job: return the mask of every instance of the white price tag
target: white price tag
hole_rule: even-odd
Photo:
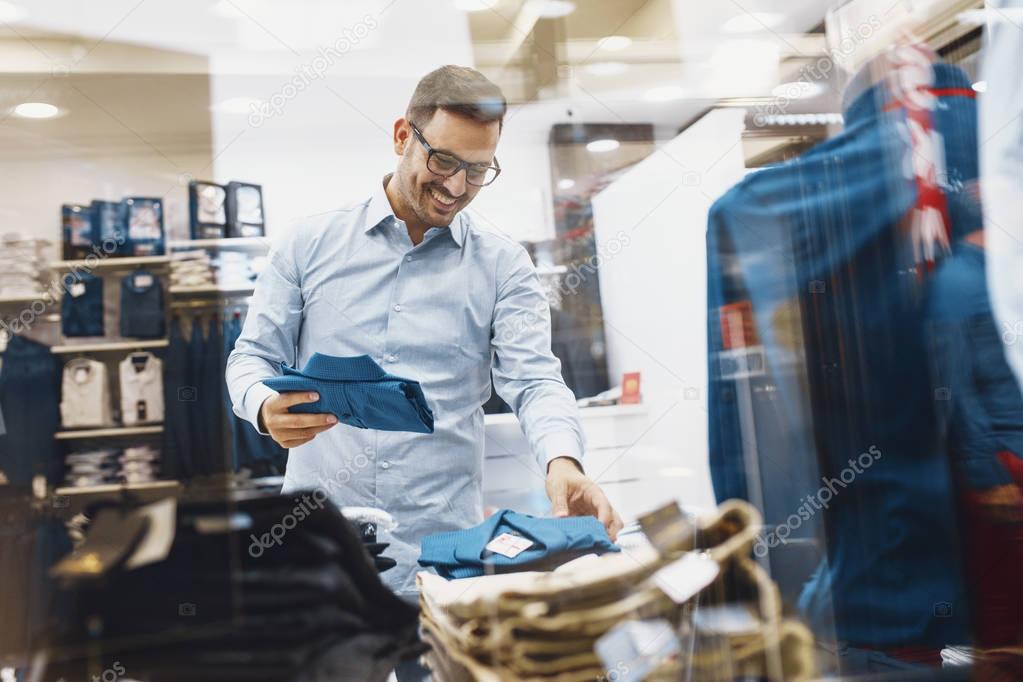
[[[684,603],[713,582],[721,570],[718,564],[703,553],[687,553],[679,559],[664,567],[654,574],[654,579],[657,586],[678,604]]]
[[[514,558],[534,544],[533,542],[527,539],[505,533],[494,539],[486,545],[485,549],[509,558]]]
[[[82,296],[86,291],[86,287],[84,283],[78,282],[71,285],[69,292],[72,297],[76,298]]]

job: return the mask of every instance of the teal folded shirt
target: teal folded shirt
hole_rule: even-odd
[[[320,394],[316,402],[291,406],[289,413],[331,413],[341,422],[357,428],[424,433],[434,433],[434,416],[427,403],[421,387],[417,381],[387,374],[370,356],[338,357],[314,353],[300,371],[282,364],[283,375],[263,380],[264,384],[278,392],[310,391]]]
[[[534,570],[538,565],[558,563],[554,560],[590,553],[618,552],[620,548],[612,543],[603,524],[593,516],[558,518],[534,517],[504,509],[497,512],[481,524],[467,529],[425,536],[421,542],[420,565],[434,568],[439,575],[448,579],[472,577],[492,573],[510,572],[516,570]],[[488,551],[486,547],[491,541],[505,533],[531,541],[532,545],[513,558]]]

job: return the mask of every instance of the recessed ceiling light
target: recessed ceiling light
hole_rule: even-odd
[[[247,114],[254,111],[253,107],[257,108],[263,103],[256,98],[246,97],[234,97],[222,101],[210,107],[213,111],[222,113],[239,114]]]
[[[591,152],[601,153],[613,151],[619,148],[620,144],[617,139],[607,138],[605,139],[600,139],[589,142],[586,146],[586,149]]]
[[[983,93],[987,91],[987,80],[982,80],[974,83],[973,82],[972,89],[979,93]]]
[[[772,89],[771,93],[773,97],[792,100],[793,99],[807,99],[815,97],[823,93],[825,88],[818,83],[807,81],[792,81],[794,82],[783,83]]]
[[[16,106],[13,111],[14,115],[24,118],[39,119],[47,119],[57,117],[62,111],[56,106],[48,103],[38,102],[26,102]]]
[[[784,15],[778,13],[764,12],[745,12],[731,18],[722,25],[722,32],[730,34],[739,34],[754,33],[771,29],[779,25],[784,19]]]
[[[492,8],[493,6],[497,4],[497,0],[455,0],[455,7],[458,9],[469,12],[476,12]]]
[[[618,35],[612,35],[603,38],[597,42],[599,49],[610,51],[620,51],[628,48],[633,43],[632,39],[626,36]]]
[[[542,18],[558,18],[566,16],[575,11],[576,7],[575,3],[567,0],[545,0],[539,10],[539,16]]]
[[[0,0],[0,22],[9,23],[13,23],[24,19],[27,15],[27,11],[22,7],[13,3],[4,0]]]
[[[575,180],[570,178],[564,178],[558,181],[557,185],[559,189],[564,190],[570,189],[575,186]]]
[[[607,61],[605,62],[597,62],[586,64],[583,69],[591,75],[604,77],[618,75],[625,73],[629,67],[626,63],[614,61]]]
[[[644,94],[644,100],[651,102],[663,102],[672,101],[684,98],[688,92],[680,86],[670,85],[666,86],[656,87],[649,90]]]

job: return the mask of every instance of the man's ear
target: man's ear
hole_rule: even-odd
[[[411,129],[405,118],[400,118],[395,121],[394,126],[393,140],[395,153],[399,156],[403,156],[411,135]]]

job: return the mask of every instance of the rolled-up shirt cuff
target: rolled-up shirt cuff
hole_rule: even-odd
[[[538,450],[538,461],[542,471],[546,474],[549,465],[552,460],[561,457],[568,457],[576,461],[581,470],[585,471],[583,464],[583,448],[578,436],[572,431],[561,431],[546,435],[540,440]]]
[[[262,435],[268,435],[270,434],[260,428],[259,419],[260,408],[266,399],[278,395],[278,393],[261,382],[256,382],[246,390],[241,402],[240,411],[237,405],[234,410],[238,416],[252,424],[255,429]]]

